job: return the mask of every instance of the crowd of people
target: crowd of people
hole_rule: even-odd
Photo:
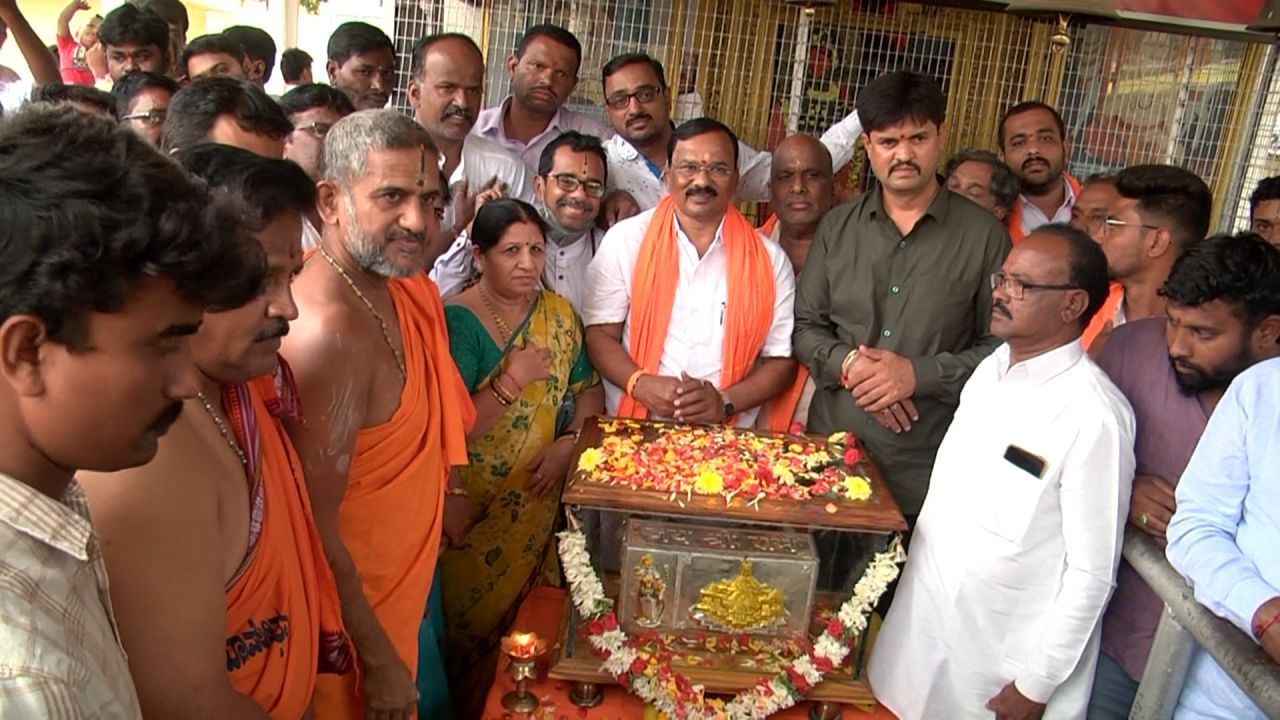
[[[499,640],[533,586],[561,583],[552,537],[578,431],[593,414],[856,435],[874,459],[909,525],[909,558],[869,660],[877,699],[900,718],[1127,718],[1149,656],[1162,602],[1120,555],[1125,528],[1155,537],[1202,602],[1280,659],[1280,523],[1272,481],[1280,472],[1280,178],[1265,179],[1251,196],[1251,231],[1209,236],[1213,197],[1202,179],[1180,166],[1142,164],[1078,181],[1066,171],[1071,145],[1057,109],[1033,100],[1006,109],[993,152],[973,148],[946,159],[946,100],[936,80],[907,70],[883,74],[859,90],[855,110],[817,138],[797,134],[762,152],[710,117],[672,123],[673,97],[661,61],[641,52],[619,55],[602,68],[605,124],[565,107],[582,70],[580,41],[558,25],[531,26],[505,62],[511,89],[501,104],[483,109],[486,58],[471,37],[453,32],[421,38],[411,49],[407,115],[386,107],[395,89],[396,47],[381,29],[357,21],[340,25],[328,42],[324,84],[311,82],[311,57],[290,49],[278,62],[293,88],[277,100],[262,89],[276,66],[276,43],[249,26],[191,39],[180,0],[140,0],[70,30],[79,0],[58,18],[58,63],[12,0],[0,0],[0,18],[27,60],[35,87],[0,120],[0,225],[9,228],[0,269],[0,418],[9,436],[0,462],[0,717],[478,718],[497,668]],[[1202,649],[1196,651],[1176,717],[1262,719],[1261,712]],[[838,205],[835,173],[862,149],[875,181],[869,191]],[[759,228],[738,210],[740,200],[769,203]],[[838,544],[823,558],[838,574],[854,561]],[[595,540],[616,547],[618,530],[601,517]]]

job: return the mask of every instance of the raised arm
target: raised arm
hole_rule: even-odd
[[[70,23],[75,13],[81,10],[87,10],[91,8],[85,0],[72,0],[63,9],[60,13],[57,19],[57,37],[62,38],[73,39],[70,27]]]
[[[56,60],[32,28],[17,6],[16,0],[0,0],[0,17],[8,26],[10,34],[18,46],[27,64],[36,85],[43,85],[60,82],[61,78]]]

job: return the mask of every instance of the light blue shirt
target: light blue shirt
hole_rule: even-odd
[[[1280,358],[1257,364],[1238,376],[1221,399],[1176,489],[1177,510],[1167,530],[1169,561],[1192,585],[1196,600],[1252,637],[1251,625],[1254,612],[1266,601],[1280,594],[1280,453]],[[1174,718],[1222,718],[1226,720],[1263,720],[1265,716],[1203,649],[1197,648]]]

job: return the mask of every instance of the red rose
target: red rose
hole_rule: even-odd
[[[824,674],[830,672],[833,668],[833,664],[830,659],[824,657],[812,656],[811,661],[815,668],[820,672]]]
[[[601,635],[604,631],[604,626],[602,622],[598,620],[589,622],[588,628],[590,635],[596,636]]]
[[[805,425],[802,423],[797,421],[792,423],[789,428],[788,432],[793,435],[799,435],[803,433],[805,429]]]
[[[849,447],[846,451],[843,458],[845,465],[851,467],[855,465],[860,458],[860,451],[855,447]]]
[[[838,619],[833,619],[829,621],[826,629],[828,634],[837,640],[841,639],[844,629]]]
[[[806,693],[811,687],[806,679],[800,674],[792,668],[788,667],[786,672],[789,681],[796,690],[801,693]]]
[[[616,630],[618,626],[616,617],[613,611],[609,611],[602,619],[604,631],[609,632]]]
[[[630,673],[637,675],[643,674],[646,667],[645,661],[641,657],[636,657],[631,664],[630,669]]]

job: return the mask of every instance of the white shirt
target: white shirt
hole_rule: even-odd
[[[1127,400],[1075,341],[1010,367],[1010,350],[1005,344],[980,363],[965,386],[953,421],[940,446],[902,579],[874,649],[868,676],[879,700],[903,720],[992,718],[984,704],[1011,681],[1027,699],[1048,703],[1044,718],[1085,718],[1099,643],[1102,614],[1114,584],[1134,469],[1134,415]],[[1044,460],[1041,478],[1004,459],[1011,444]]]
[[[1071,219],[1071,212],[1076,198],[1076,194],[1071,184],[1064,175],[1061,179],[1065,189],[1064,201],[1051,218],[1046,216],[1044,212],[1024,195],[1020,193],[1017,200],[1021,205],[1022,209],[1020,226],[1024,237],[1043,225],[1054,223],[1069,223]]]
[[[677,223],[678,277],[671,318],[657,374],[679,378],[682,371],[695,378],[707,380],[719,387],[723,362],[724,316],[728,298],[727,255],[722,242],[722,225],[704,256],[699,258],[697,250]],[[632,277],[641,245],[655,210],[649,210],[614,225],[606,234],[588,271],[586,300],[581,311],[584,325],[623,323],[622,346],[629,350],[629,317]],[[791,264],[778,243],[760,235],[772,263],[775,283],[774,310],[772,324],[761,351],[761,357],[791,357],[795,279]],[[605,380],[606,412],[615,415],[624,390]],[[738,426],[752,426],[758,413],[757,407],[739,412]]]
[[[106,571],[89,516],[88,504],[80,487],[73,480],[59,502],[8,476],[0,475],[0,718],[98,719],[141,718],[141,711],[112,614]]]
[[[549,240],[546,245],[545,262],[542,278],[543,286],[568,299],[577,313],[582,314],[587,288],[587,271],[605,234],[600,228],[592,227],[588,232],[574,240],[563,244],[557,244]]]
[[[615,135],[604,142],[608,163],[608,190],[624,190],[633,196],[641,210],[653,208],[666,193],[665,185],[640,152],[621,135]],[[772,159],[771,153],[758,151],[739,141],[739,156],[738,167],[740,179],[735,199],[744,202],[767,201]],[[831,153],[834,168],[840,168],[853,157],[857,141],[863,130],[858,114],[854,111],[822,134],[821,141]]]
[[[464,141],[460,162],[449,178],[450,193],[465,179],[469,194],[475,194],[495,177],[507,185],[506,196],[532,203],[534,199],[531,175],[519,158],[496,142],[477,135],[469,135]],[[466,232],[459,232],[451,246],[435,261],[429,275],[438,285],[442,298],[451,296],[462,289],[472,277],[472,246]],[[441,225],[442,232],[452,229],[455,223],[454,206],[446,205]],[[440,162],[443,167],[444,158],[441,154]]]
[[[543,149],[563,132],[573,130],[605,140],[613,135],[613,130],[593,117],[562,106],[551,119],[546,129],[526,143],[506,137],[502,119],[511,101],[509,96],[496,106],[485,109],[480,112],[471,133],[490,139],[517,156],[523,161],[531,177],[537,175],[537,169]]]

